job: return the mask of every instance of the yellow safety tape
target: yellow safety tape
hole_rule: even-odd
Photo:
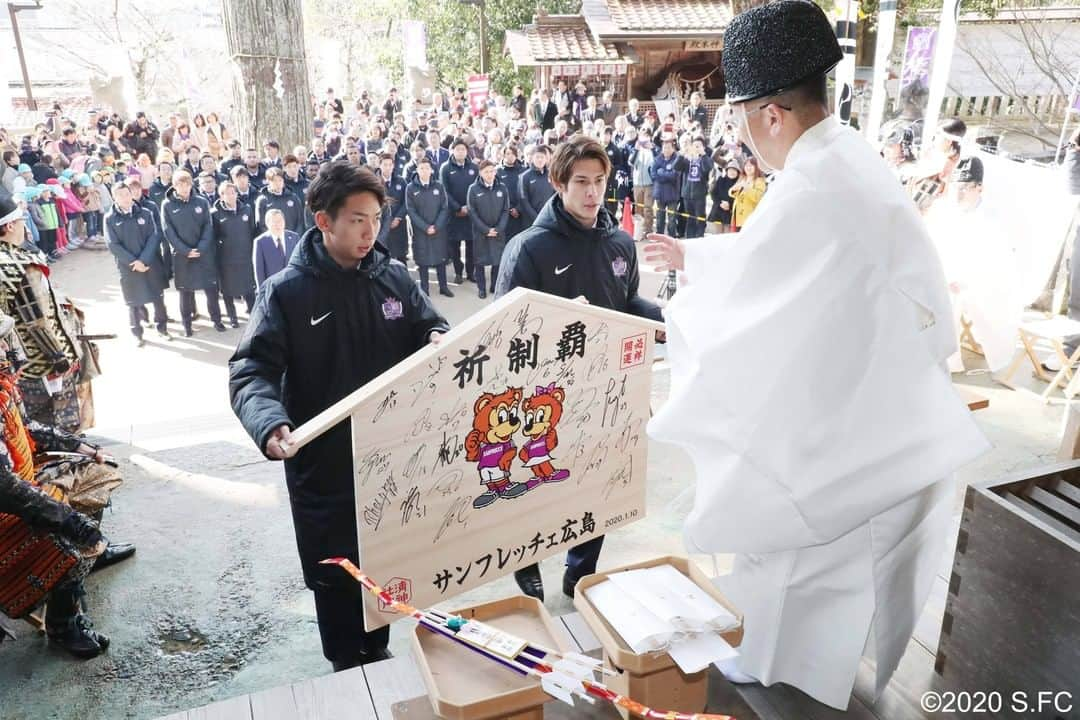
[[[690,219],[695,219],[706,222],[710,222],[707,217],[693,215],[669,209],[662,210],[669,216],[673,215],[683,217]],[[613,202],[622,205],[624,201],[621,201],[616,198],[607,198],[607,202]],[[637,203],[631,200],[631,205],[637,207],[646,208],[647,204]],[[652,207],[655,215],[660,212],[658,203],[654,203]]]

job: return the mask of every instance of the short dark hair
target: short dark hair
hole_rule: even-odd
[[[829,105],[827,85],[827,78],[825,74],[811,76],[784,91],[781,95],[792,100],[796,104],[801,106],[810,105]]]
[[[312,213],[324,212],[334,220],[338,212],[345,203],[348,197],[360,193],[371,193],[376,197],[380,206],[384,205],[386,200],[383,182],[367,167],[354,165],[346,160],[336,160],[323,165],[308,189],[307,196],[308,206]]]
[[[457,145],[462,145],[468,148],[468,143],[461,137],[456,137],[451,144],[451,150],[456,149]]]
[[[229,173],[230,177],[235,180],[238,176],[244,176],[250,178],[250,173],[245,167],[241,165],[237,165],[232,168]]]
[[[951,118],[941,124],[940,129],[946,133],[960,137],[964,137],[967,131],[967,127],[966,123],[958,118]]]
[[[284,176],[282,169],[276,166],[271,166],[273,167],[268,168],[265,174],[265,179],[268,181],[274,178],[283,178]]]
[[[434,167],[430,157],[425,154],[423,157],[419,158],[416,162],[417,168],[421,165],[427,165],[430,167]]]
[[[955,117],[946,121],[939,126],[939,130],[951,136],[950,145],[950,150],[953,155],[959,155],[961,151],[961,145],[960,141],[954,138],[962,138],[966,135],[967,129],[967,125],[961,120]]]
[[[489,167],[496,167],[495,163],[489,160],[485,159],[480,162],[478,169],[481,171]]]
[[[298,157],[293,154],[286,154],[283,159],[283,165],[288,165],[292,163],[299,163],[300,161]]]

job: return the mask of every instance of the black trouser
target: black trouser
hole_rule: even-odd
[[[482,264],[478,264],[474,266],[474,279],[477,284],[479,292],[487,292],[487,284],[485,270],[486,266]],[[498,277],[498,265],[490,266],[490,289],[494,293]]]
[[[142,322],[149,318],[145,305],[138,305],[134,304],[128,306],[129,312],[129,322],[132,333],[137,338],[141,339],[143,335],[143,331]],[[154,323],[159,332],[166,331],[167,313],[163,298],[160,296],[152,301],[154,312]]]
[[[330,662],[347,663],[362,660],[365,654],[386,649],[389,641],[390,628],[386,626],[370,632],[364,631],[362,587],[357,584],[356,588],[346,587],[331,587],[313,590],[318,624],[324,655]]]
[[[605,191],[605,207],[614,215],[616,215],[619,207],[619,200],[617,196],[618,185],[614,182],[609,182],[609,183]]]
[[[228,296],[223,296],[226,313],[232,323],[238,322],[237,311],[235,305],[235,298]],[[246,305],[247,314],[250,315],[254,305],[255,294],[253,291],[245,293],[242,297]]]
[[[451,260],[457,276],[462,275],[466,268],[472,269],[474,267],[473,252],[473,240],[471,236],[450,241],[450,246]],[[462,242],[465,245],[464,262],[462,261],[461,248]]]
[[[695,197],[684,200],[686,213],[692,216],[686,219],[685,238],[699,238],[704,236],[705,226],[705,214],[706,200],[705,196]]]
[[[673,201],[669,203],[657,203],[656,216],[656,232],[660,234],[667,234],[674,237],[678,237],[677,220],[677,213],[678,201]]]
[[[57,240],[57,230],[40,229],[39,232],[39,240],[38,245],[40,249],[44,254],[48,255],[52,253],[56,250]]]
[[[418,266],[418,273],[421,289],[425,294],[430,295],[429,288],[429,271],[432,266]],[[440,264],[434,267],[436,276],[440,290],[448,290],[447,279],[447,269],[445,264]]]
[[[179,290],[181,319],[185,328],[190,328],[196,311],[195,290]],[[220,324],[222,317],[218,289],[214,287],[203,290],[206,296],[208,314],[214,324]]]
[[[595,573],[605,536],[600,535],[567,551],[565,563],[566,567],[566,574],[576,581],[582,577]],[[538,567],[534,565],[530,567]]]
[[[601,535],[593,539],[572,548],[567,552],[566,561],[567,570],[573,577],[578,578],[595,573],[598,560],[605,537]]]
[[[461,218],[454,216],[447,226],[448,248],[449,256],[455,270],[456,275],[461,276],[466,269],[471,276],[474,264],[473,241],[471,223],[469,217]],[[465,244],[464,264],[462,260],[461,244]]]

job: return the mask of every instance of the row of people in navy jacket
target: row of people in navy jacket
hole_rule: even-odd
[[[503,251],[509,239],[531,225],[554,191],[548,178],[547,168],[550,152],[544,145],[532,148],[528,164],[524,163],[513,146],[505,147],[500,165],[485,160],[478,164],[468,158],[468,147],[463,140],[453,142],[446,160],[438,168],[431,154],[419,154],[406,167],[406,178],[396,174],[396,159],[384,153],[378,173],[385,183],[389,202],[384,212],[379,239],[395,258],[404,262],[410,252],[419,272],[421,288],[428,292],[431,270],[435,271],[440,293],[449,297],[447,263],[454,267],[456,284],[461,284],[466,277],[477,285],[479,297],[484,298],[493,289]]]

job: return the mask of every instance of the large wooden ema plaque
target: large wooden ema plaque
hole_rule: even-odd
[[[351,418],[361,568],[398,599],[425,608],[644,517],[647,434],[655,331],[663,324],[520,288],[487,307],[447,334],[439,345],[424,348],[297,429],[292,452],[346,418]],[[365,624],[369,631],[400,618],[366,594]]]

